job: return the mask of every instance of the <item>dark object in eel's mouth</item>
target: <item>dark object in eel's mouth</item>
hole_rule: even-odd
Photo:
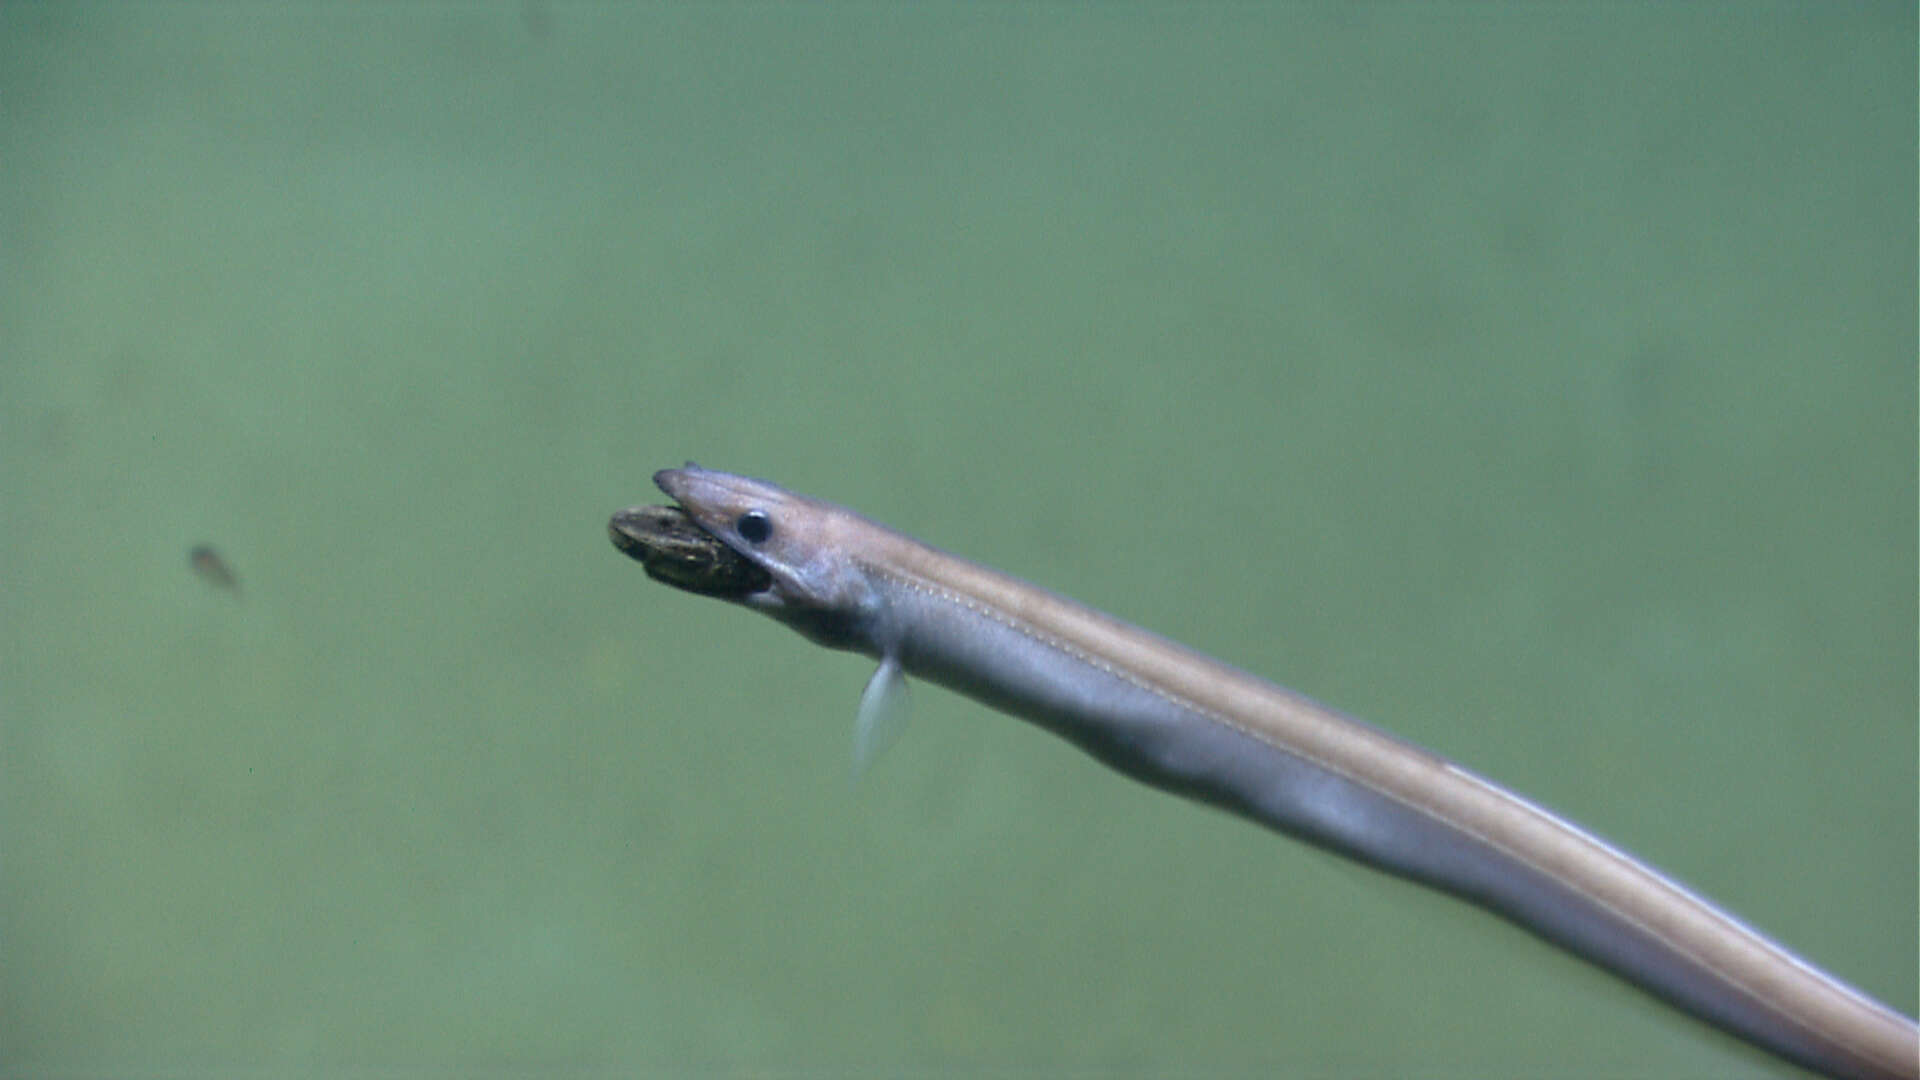
[[[699,527],[682,509],[670,506],[642,506],[619,511],[609,520],[609,534],[614,547],[642,564],[646,573],[655,580],[699,595],[735,599],[768,588],[773,580],[765,570]]]

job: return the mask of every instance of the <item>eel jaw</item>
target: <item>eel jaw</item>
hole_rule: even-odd
[[[609,521],[609,536],[616,549],[641,563],[647,574],[655,580],[695,594],[737,601],[773,586],[771,574],[698,526],[681,508],[670,506],[642,506],[619,511]]]

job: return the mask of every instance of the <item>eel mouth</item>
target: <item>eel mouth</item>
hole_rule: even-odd
[[[609,522],[609,537],[616,548],[642,565],[649,578],[698,595],[735,600],[771,587],[773,580],[768,572],[698,526],[686,512],[675,506],[641,506],[615,512]]]

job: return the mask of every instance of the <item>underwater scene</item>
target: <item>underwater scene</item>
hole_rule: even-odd
[[[1908,1018],[1920,1003],[1920,721],[1916,721],[1916,15],[1912,5],[630,5],[521,0],[504,4],[5,5],[0,22],[0,1077],[1791,1076],[1804,1074],[1477,907],[1136,782],[1045,730],[910,675],[891,748],[855,769],[855,719],[875,661],[817,645],[733,602],[765,583],[684,516],[641,517],[681,565],[625,558],[614,513],[669,502],[652,477],[691,460],[816,497],[1310,696],[1492,779],[1643,860]]]

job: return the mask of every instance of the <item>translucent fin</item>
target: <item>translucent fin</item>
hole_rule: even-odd
[[[908,717],[907,684],[898,658],[889,655],[884,657],[863,691],[856,719],[853,749],[853,775],[857,780],[896,741],[905,728]]]

